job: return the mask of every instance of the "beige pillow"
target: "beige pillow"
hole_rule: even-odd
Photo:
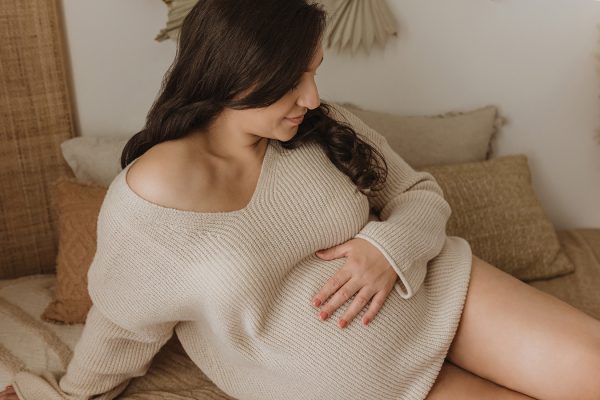
[[[87,273],[96,251],[96,231],[98,214],[107,189],[100,186],[79,184],[74,178],[58,178],[51,186],[51,203],[58,216],[58,253],[56,261],[56,287],[53,300],[47,307],[42,315],[42,319],[49,322],[76,323],[83,323],[91,306],[91,301],[87,289]]]
[[[73,172],[78,182],[88,184],[96,184],[107,188],[111,182],[122,169],[120,165],[121,154],[124,147],[129,139],[127,136],[97,136],[82,136],[71,138],[61,143],[61,150],[64,158]]]
[[[428,165],[460,163],[474,161],[482,161],[491,157],[492,153],[492,141],[498,129],[505,123],[505,119],[498,115],[496,107],[489,106],[466,112],[450,112],[434,116],[402,116],[394,114],[363,109],[351,103],[341,103],[341,105],[386,138],[391,147],[410,165],[414,168]]]
[[[576,269],[563,252],[553,225],[546,215],[533,189],[526,155],[518,154],[500,157],[486,161],[424,167],[419,169],[431,173],[442,188],[446,199],[451,206],[452,212],[447,225],[447,235],[463,237],[469,242],[474,254],[510,274],[524,281],[551,278],[571,273]]]
[[[496,107],[489,106],[468,112],[452,112],[436,116],[403,116],[360,109],[350,103],[341,103],[331,102],[331,104],[344,107],[386,137],[391,146],[414,168],[418,166],[442,163],[453,163],[485,160],[491,152],[491,141],[496,131],[503,123],[503,118],[497,116]],[[62,154],[80,183],[96,184],[107,187],[121,170],[120,163],[121,153],[129,138],[125,136],[82,136],[66,140],[61,144]]]

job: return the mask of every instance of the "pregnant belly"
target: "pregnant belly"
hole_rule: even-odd
[[[366,367],[374,362],[380,364],[391,357],[396,357],[405,346],[418,346],[419,338],[413,334],[427,326],[428,311],[418,304],[426,303],[419,296],[414,297],[412,301],[404,299],[394,290],[390,292],[383,306],[370,324],[364,327],[361,320],[368,307],[363,308],[345,329],[339,328],[338,322],[354,299],[354,295],[323,322],[318,317],[319,310],[312,305],[310,300],[335,272],[343,266],[345,258],[325,261],[315,257],[307,257],[293,269],[282,283],[280,295],[266,312],[263,334],[265,338],[277,338],[271,343],[282,356],[286,355],[291,360],[308,358],[322,368],[336,369],[349,363],[355,368],[361,365]]]
[[[193,342],[199,342],[196,361],[205,371],[218,370],[224,365],[236,365],[240,377],[261,381],[266,376],[279,376],[277,382],[288,381],[290,385],[318,387],[321,398],[338,399],[348,398],[369,399],[374,395],[367,390],[377,390],[377,398],[398,399],[408,391],[425,391],[441,366],[453,336],[467,289],[470,257],[468,242],[458,238],[449,238],[447,245],[428,266],[428,275],[423,286],[411,299],[403,299],[394,289],[389,293],[384,304],[370,324],[365,326],[360,322],[368,305],[342,330],[337,323],[353,300],[354,295],[323,322],[318,317],[318,310],[309,301],[332,275],[344,265],[346,258],[324,261],[315,256],[307,257],[288,271],[276,285],[278,290],[270,300],[268,306],[246,308],[235,327],[217,342],[211,333],[224,331],[209,328],[210,323],[198,327],[205,332],[193,337]]]

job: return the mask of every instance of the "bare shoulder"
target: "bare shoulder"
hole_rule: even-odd
[[[164,142],[153,147],[141,156],[137,160],[128,170],[125,178],[128,185],[137,195],[152,203],[165,207],[182,210],[203,211],[211,204],[206,194],[211,192],[211,175],[210,168],[197,160],[192,161],[188,153],[178,143]]]

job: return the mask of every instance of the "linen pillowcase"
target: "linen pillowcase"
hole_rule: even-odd
[[[453,112],[432,116],[402,116],[390,113],[373,111],[361,108],[351,103],[341,103],[340,105],[349,111],[386,138],[391,148],[395,151],[410,165],[414,168],[430,165],[447,164],[486,160],[492,156],[492,146],[493,140],[499,128],[505,124],[506,119],[498,115],[496,107],[488,106],[465,112]]]
[[[113,135],[102,136],[96,135],[94,136],[80,136],[68,139],[61,143],[61,149],[63,157],[71,168],[78,182],[86,184],[96,184],[104,187],[108,187],[112,181],[121,170],[120,161],[122,151],[130,137],[126,136],[117,136]]]
[[[91,304],[87,288],[87,273],[96,251],[96,234],[97,220],[107,189],[97,185],[86,185],[78,183],[74,178],[62,177],[53,182],[51,186],[51,204],[57,215],[58,221],[58,252],[56,260],[56,286],[54,292],[54,299],[46,308],[41,317],[45,321],[71,324],[76,323],[84,323]]]
[[[484,161],[446,165],[437,165],[424,167],[419,170],[431,173],[442,188],[445,197],[453,210],[447,225],[447,235],[463,237],[469,242],[475,255],[523,281],[553,278],[574,272],[575,267],[563,252],[553,225],[546,215],[533,189],[527,156],[523,154],[515,154]]]

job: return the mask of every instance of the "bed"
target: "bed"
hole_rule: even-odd
[[[26,368],[36,372],[47,371],[60,375],[64,372],[83,328],[83,323],[65,324],[44,321],[40,316],[55,296],[57,289],[56,260],[59,242],[58,216],[53,206],[50,194],[52,185],[58,178],[68,176],[74,179],[73,168],[65,158],[60,144],[79,136],[72,99],[72,88],[61,18],[60,2],[52,0],[26,1],[3,4],[5,17],[11,19],[10,30],[3,31],[3,45],[0,51],[0,66],[5,72],[3,85],[7,88],[0,96],[6,115],[0,126],[0,153],[3,166],[0,170],[0,182],[3,188],[0,201],[0,388],[8,384],[15,372]],[[556,231],[562,256],[567,259],[571,269],[553,278],[532,280],[529,284],[561,299],[595,318],[600,318],[600,228],[579,228]],[[146,375],[134,379],[119,398],[128,399],[230,399],[196,367],[182,349],[177,337],[173,336],[157,355]],[[490,154],[485,152],[490,137],[486,137],[481,158],[489,159]],[[439,117],[426,123],[439,123]]]

